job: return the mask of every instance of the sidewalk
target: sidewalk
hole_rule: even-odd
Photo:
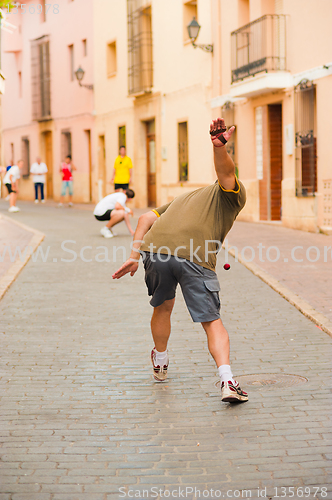
[[[237,221],[234,225],[227,237],[228,247],[235,246],[239,253],[248,263],[252,263],[276,279],[280,284],[285,286],[297,296],[303,299],[328,319],[332,326],[332,236],[311,233],[290,229],[277,225],[241,222]],[[251,247],[244,250],[245,247]]]
[[[5,215],[0,213],[0,300],[11,284],[16,278],[28,260],[29,256],[27,250],[28,246],[31,252],[35,250],[43,239],[43,234],[33,229],[27,227],[14,219],[12,220]]]
[[[48,207],[22,203],[22,212],[9,216],[46,234],[39,248],[49,252],[46,261],[31,259],[0,302],[0,406],[0,500],[105,500],[142,497],[157,498],[154,491],[161,489],[163,499],[168,491],[192,499],[195,486],[207,498],[234,498],[261,498],[266,487],[266,498],[332,498],[331,338],[241,264],[230,257],[231,270],[223,271],[224,256],[220,255],[217,269],[222,289],[222,317],[231,337],[231,359],[234,373],[250,396],[248,403],[236,407],[221,403],[215,366],[207,350],[205,335],[200,325],[191,322],[179,290],[173,317],[173,328],[170,345],[170,374],[167,384],[155,384],[152,379],[149,353],[152,346],[149,330],[151,312],[141,267],[135,276],[112,282],[111,276],[123,258],[118,251],[118,262],[98,262],[106,247],[112,257],[114,247],[122,246],[129,252],[130,238],[124,225],[119,226],[117,238],[106,240],[99,235],[100,226],[87,210]],[[77,254],[76,260],[66,249]],[[0,201],[0,214],[5,206]]]

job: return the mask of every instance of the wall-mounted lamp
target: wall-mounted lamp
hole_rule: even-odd
[[[194,48],[198,47],[207,52],[213,52],[213,45],[195,44],[195,41],[197,38],[201,27],[196,20],[195,16],[193,19],[187,27],[189,37],[191,41]]]
[[[83,78],[85,73],[83,69],[80,66],[77,71],[76,70],[75,75],[77,79],[80,86],[83,87],[90,89],[88,90],[93,90],[93,85],[82,84],[81,82]]]

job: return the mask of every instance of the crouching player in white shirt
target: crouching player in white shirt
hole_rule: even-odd
[[[132,189],[128,189],[124,192],[116,192],[105,197],[95,206],[94,214],[97,220],[102,221],[108,221],[105,227],[102,228],[100,232],[106,238],[112,238],[114,235],[111,229],[113,226],[124,220],[131,235],[133,236],[134,232],[130,224],[129,215],[133,215],[132,210],[125,206],[127,199],[132,199],[136,195]]]

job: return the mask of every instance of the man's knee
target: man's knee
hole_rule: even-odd
[[[111,218],[116,216],[117,217],[124,217],[125,211],[120,209],[114,209],[111,213]]]
[[[157,312],[166,313],[170,314],[172,311],[174,306],[175,300],[176,299],[173,299],[169,300],[165,300],[161,305],[154,308],[155,311]]]

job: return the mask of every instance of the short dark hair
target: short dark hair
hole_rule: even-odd
[[[134,198],[135,196],[135,192],[131,189],[127,189],[126,192],[125,191],[127,197],[130,198]]]
[[[125,145],[121,145],[119,148],[120,151],[122,148],[126,149],[126,146]]]
[[[66,158],[69,158],[71,160],[72,159],[71,155],[67,155]]]

